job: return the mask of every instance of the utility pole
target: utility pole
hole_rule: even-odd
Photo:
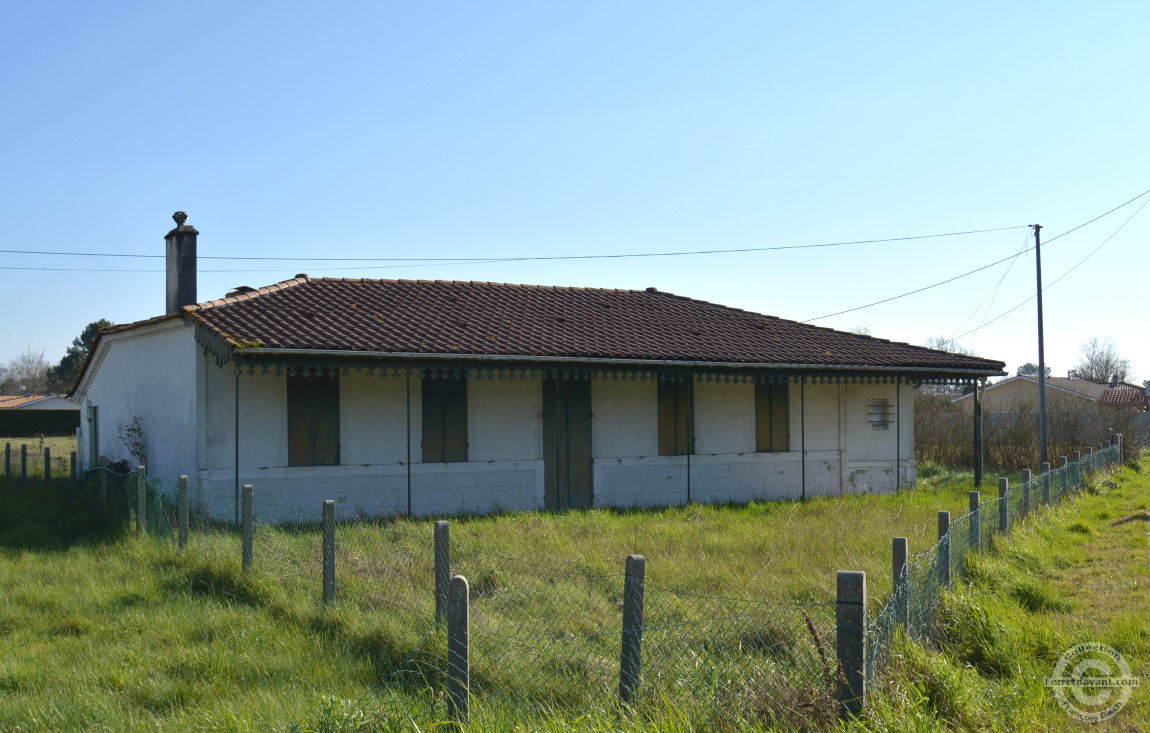
[[[1046,384],[1044,352],[1043,313],[1043,294],[1040,246],[1040,235],[1041,225],[1032,225],[1034,231],[1037,279],[1038,366],[1040,437],[1040,463],[1048,463],[1047,446]]]

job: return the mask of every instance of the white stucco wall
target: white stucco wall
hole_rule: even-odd
[[[102,339],[89,369],[90,380],[76,396],[81,406],[81,456],[86,467],[92,454],[92,437],[86,408],[91,405],[98,406],[98,444],[95,454],[114,460],[125,459],[134,462],[120,438],[122,428],[138,415],[144,432],[149,470],[153,475],[176,477],[181,474],[196,475],[196,367],[198,354],[191,326],[178,319],[107,336]]]
[[[754,387],[748,384],[696,382],[695,391],[696,453],[691,456],[658,456],[656,382],[644,380],[592,380],[593,503],[597,506],[659,506],[695,502],[722,503],[834,495],[845,492],[886,492],[914,485],[911,387],[902,387],[902,429],[874,430],[870,423],[870,401],[877,396],[895,400],[894,385],[790,385],[790,452],[755,453]],[[421,463],[421,383],[411,379],[410,443],[412,466],[407,467],[407,380],[355,372],[341,378],[341,467],[287,467],[286,376],[243,373],[240,379],[240,483],[251,483],[259,494],[275,495],[315,508],[326,498],[336,499],[341,514],[405,513],[409,510],[416,515],[543,509],[544,489],[542,380],[536,379],[472,379],[468,385],[468,462],[445,464]],[[204,359],[202,384],[207,402],[200,479],[230,492],[234,484],[234,371]],[[896,434],[903,440],[901,481],[894,446]],[[804,425],[807,454],[802,460]]]

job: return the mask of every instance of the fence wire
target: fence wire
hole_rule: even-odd
[[[1034,476],[1007,489],[1006,496],[982,501],[976,510],[951,521],[949,529],[929,551],[909,556],[906,568],[885,604],[881,605],[868,622],[866,672],[869,685],[881,679],[895,635],[901,632],[911,639],[929,642],[939,637],[935,621],[943,593],[950,585],[967,579],[967,557],[972,553],[992,548],[996,540],[1025,517],[1043,507],[1053,505],[1086,489],[1090,475],[1117,466],[1120,456],[1119,446],[1111,445],[1068,464]]]
[[[457,537],[450,542],[450,574],[465,576],[469,583],[469,714],[473,726],[529,729],[544,720],[599,716],[607,720],[688,721],[700,728],[721,730],[751,727],[814,728],[832,726],[837,717],[836,691],[843,676],[836,658],[836,603],[772,603],[754,599],[707,596],[676,587],[653,567],[643,581],[632,581],[642,590],[641,667],[637,681],[624,696],[621,684],[624,644],[634,637],[623,629],[626,580],[621,558],[586,559],[577,563],[507,556]],[[307,507],[258,492],[251,497],[252,565],[244,576],[265,590],[305,604],[318,633],[335,633],[354,625],[355,638],[370,658],[379,681],[354,709],[398,730],[427,729],[451,716],[449,641],[445,625],[437,616],[433,525],[343,512],[334,523],[335,601],[325,594],[324,517],[321,501]],[[968,555],[991,548],[1004,530],[1037,509],[1083,490],[1089,473],[1117,463],[1118,449],[1113,447],[1009,488],[1005,497],[984,500],[977,511],[956,518],[935,546],[912,556],[886,603],[877,606],[867,625],[866,676],[872,685],[882,678],[896,635],[922,640],[935,639],[939,604],[948,585],[965,580]],[[239,569],[244,546],[244,497],[232,488],[193,484],[187,489],[189,549],[213,567]],[[178,482],[98,469],[81,477],[84,488],[127,522],[136,520],[143,485],[143,532],[176,543],[180,522]],[[240,596],[243,586],[216,569],[196,577],[206,591]]]

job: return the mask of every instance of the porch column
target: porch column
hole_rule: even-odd
[[[975,382],[974,397],[974,466],[975,488],[980,489],[982,485],[983,471],[983,429],[981,395],[980,385],[981,380]]]

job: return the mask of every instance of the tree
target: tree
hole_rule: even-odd
[[[977,353],[968,347],[963,346],[953,339],[939,335],[928,338],[922,345],[927,348],[938,350],[965,356],[977,356]]]
[[[1038,365],[1032,362],[1028,362],[1020,366],[1017,371],[1017,375],[1022,376],[1037,376],[1039,372]],[[1049,377],[1051,374],[1051,366],[1045,366],[1045,376]]]
[[[47,373],[51,364],[46,360],[43,351],[34,351],[31,347],[27,347],[24,351],[9,361],[5,369],[5,378],[0,387],[0,393],[12,395],[24,392],[31,394],[42,394],[47,391]]]
[[[111,322],[104,318],[86,325],[79,337],[74,340],[64,356],[56,367],[49,369],[47,376],[49,388],[56,393],[71,389],[77,379],[100,329],[112,326]]]
[[[1104,339],[1093,337],[1079,347],[1080,357],[1078,362],[1073,371],[1076,377],[1101,384],[1109,382],[1111,378],[1117,376],[1119,383],[1125,381],[1130,374],[1130,362],[1118,354],[1117,348],[1112,339],[1108,337]]]
[[[869,324],[864,322],[864,323],[856,325],[850,328],[849,332],[859,335],[874,337],[874,335]]]

